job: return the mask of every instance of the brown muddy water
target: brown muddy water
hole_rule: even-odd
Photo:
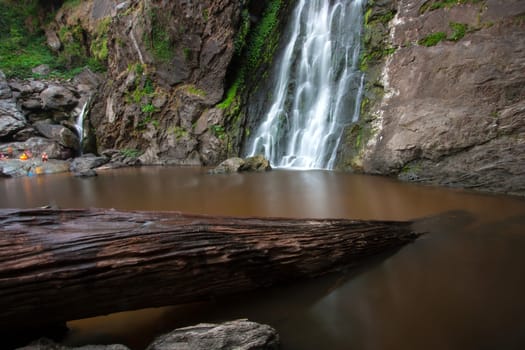
[[[207,302],[128,312],[69,322],[70,331],[64,342],[73,346],[97,343],[122,343],[134,349],[143,349],[156,336],[174,328],[204,322],[214,322],[243,318],[272,325],[279,332],[284,350],[413,349],[525,349],[525,200],[513,197],[486,195],[463,191],[408,184],[385,178],[324,171],[277,171],[261,174],[208,175],[205,168],[144,167],[101,172],[97,178],[76,178],[67,174],[0,180],[0,207],[28,208],[50,204],[65,208],[93,207],[146,210],[172,210],[215,215],[375,219],[404,220],[435,216],[417,223],[431,232],[391,255],[379,258],[358,271],[348,271],[296,285],[271,289]]]

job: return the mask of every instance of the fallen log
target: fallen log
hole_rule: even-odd
[[[370,256],[390,250],[413,240],[420,234],[411,228],[411,222],[374,221],[360,221],[341,219],[312,220],[307,219],[213,217],[183,214],[178,212],[148,212],[93,209],[86,210],[64,209],[2,209],[0,215],[0,326],[3,330],[38,326],[115,312],[196,301],[321,275],[339,268],[358,264]]]

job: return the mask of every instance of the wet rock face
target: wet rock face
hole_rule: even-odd
[[[422,1],[400,0],[397,4],[397,15],[389,24],[389,45],[395,49],[394,53],[386,57],[378,84],[384,87],[384,95],[377,101],[373,101],[372,113],[376,119],[372,122],[377,133],[369,142],[363,158],[363,170],[370,173],[397,174],[403,179],[492,191],[525,195],[525,76],[523,72],[525,65],[525,25],[522,17],[525,12],[525,2],[516,0],[503,2],[494,0],[453,6],[449,8],[429,9]],[[433,45],[424,46],[425,39],[438,32],[444,32],[444,39]]]
[[[131,1],[125,10],[117,10],[117,16],[112,19],[108,43],[109,57],[108,79],[93,107],[91,120],[96,130],[98,154],[107,149],[137,149],[142,152],[141,161],[145,164],[212,164],[221,159],[226,147],[222,134],[224,129],[212,129],[222,117],[222,112],[209,113],[213,106],[223,99],[226,72],[232,57],[234,36],[240,19],[241,2],[231,0],[177,1],[146,1]]]

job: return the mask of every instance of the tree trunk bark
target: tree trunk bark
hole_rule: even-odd
[[[149,212],[105,210],[5,209],[0,211],[0,329],[32,327],[120,311],[190,302],[233,293],[237,293],[323,274],[339,268],[358,264],[368,257],[400,246],[415,239],[420,234],[411,228],[411,222],[363,221],[340,219],[313,220],[308,219],[212,217],[182,214],[178,212]]]

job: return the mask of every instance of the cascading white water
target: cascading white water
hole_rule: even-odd
[[[82,145],[84,129],[83,127],[84,123],[84,119],[88,104],[89,104],[89,98],[84,104],[81,110],[76,119],[75,124],[75,129],[76,129],[78,133],[80,146],[80,150],[82,151]]]
[[[299,0],[288,28],[288,43],[279,59],[280,65],[277,69],[271,104],[263,121],[254,135],[248,154],[264,154],[274,166],[281,167],[333,169],[335,163],[337,150],[345,125],[358,119],[361,95],[363,87],[363,74],[358,69],[364,0]]]

